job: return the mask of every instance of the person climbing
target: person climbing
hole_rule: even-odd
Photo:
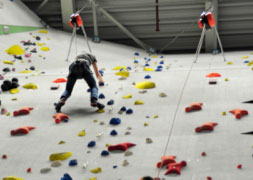
[[[97,80],[98,78],[99,84],[104,83],[104,82],[98,70],[97,63],[97,61],[94,55],[84,52],[83,52],[76,57],[76,61],[72,63],[69,67],[69,72],[68,76],[65,90],[61,96],[59,102],[54,104],[56,112],[61,112],[61,108],[65,103],[67,99],[71,96],[72,91],[77,79],[84,79],[88,85],[90,89],[91,93],[90,100],[90,105],[93,107],[97,107],[101,110],[105,107],[104,105],[98,102],[98,90],[95,79],[91,70],[90,67],[92,64]]]

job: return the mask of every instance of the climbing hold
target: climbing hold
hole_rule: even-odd
[[[51,167],[58,167],[62,165],[61,162],[62,161],[54,161],[51,163]]]
[[[213,131],[215,126],[219,124],[218,123],[208,122],[209,123],[204,123],[202,126],[195,128],[195,132],[198,133],[204,131]]]
[[[155,88],[155,86],[156,86],[154,82],[146,81],[142,82],[140,82],[135,85],[136,88],[139,89],[146,89]]]
[[[138,64],[140,62],[138,60],[134,60],[134,64]]]
[[[95,177],[91,178],[88,179],[90,180],[97,180],[97,178]]]
[[[107,105],[113,105],[114,104],[114,100],[111,100],[107,102]]]
[[[237,166],[238,169],[242,169],[242,165],[240,164],[238,165]]]
[[[104,82],[99,82],[99,86],[102,87],[100,86],[104,86]]]
[[[241,58],[246,59],[250,58],[248,57],[250,56],[244,56]]]
[[[103,93],[102,92],[99,96],[99,99],[105,99],[105,97]]]
[[[162,92],[163,93],[159,93],[159,97],[167,97],[167,95],[166,94]]]
[[[6,64],[14,65],[14,62],[8,60],[4,60],[3,63]]]
[[[157,165],[157,168],[160,168],[164,166],[167,166],[172,163],[175,163],[176,161],[175,162],[176,156],[163,156],[162,158],[161,156],[161,161],[157,163],[156,167]]]
[[[226,65],[232,65],[232,62],[230,61],[226,63],[228,64]]]
[[[29,173],[33,170],[30,168],[29,168],[27,169],[27,173]]]
[[[2,159],[7,159],[7,155],[3,154],[5,155],[2,155]]]
[[[124,154],[124,156],[131,156],[133,153],[130,151],[126,151]]]
[[[30,66],[30,68],[29,69],[33,71],[35,70],[35,67],[34,66]]]
[[[71,176],[70,175],[66,173],[67,174],[63,174],[65,175],[60,179],[63,180],[72,180]]]
[[[122,166],[126,166],[130,163],[126,160],[125,160],[122,162]]]
[[[225,116],[226,114],[226,112],[222,112],[222,115]]]
[[[62,152],[60,153],[54,153],[50,155],[49,160],[52,161],[56,161],[59,160],[57,161],[62,160],[60,161],[67,159],[72,156],[72,152]]]
[[[212,177],[209,176],[205,179],[209,180],[212,180]]]
[[[28,134],[30,131],[31,130],[35,129],[35,127],[29,126],[25,126],[18,128],[14,130],[11,130],[10,134],[13,136],[15,135],[24,134]]]
[[[136,56],[138,56],[141,55],[137,52],[136,51],[134,55]]]
[[[38,33],[42,33],[47,34],[49,32],[46,30],[39,30]]]
[[[205,157],[207,155],[205,154],[207,153],[203,152],[202,151],[201,156]]]
[[[104,149],[101,153],[101,156],[108,156],[109,154],[109,152],[105,150]]]
[[[31,56],[32,55],[28,53],[24,55],[26,58],[30,58]]]
[[[15,89],[11,89],[9,92],[12,94],[14,94],[19,93],[19,89],[17,88],[13,88]]]
[[[128,109],[126,112],[126,114],[132,114],[133,112],[133,110],[132,109]]]
[[[144,102],[140,100],[137,100],[133,103],[136,105],[143,105],[144,103]]]
[[[53,118],[55,119],[55,123],[58,124],[63,121],[65,120],[63,119],[69,119],[69,116],[63,113],[58,113],[54,115]]]
[[[24,49],[23,49],[18,45],[14,45],[9,48],[10,49],[5,50],[6,53],[10,55],[23,55],[25,53]]]
[[[30,84],[26,84],[22,86],[23,88],[30,89],[38,89],[37,85],[36,85],[32,83],[28,83]]]
[[[119,70],[124,69],[125,71],[126,67],[124,66],[119,66],[115,67],[111,70]]]
[[[194,103],[190,104],[190,106],[185,108],[185,112],[197,111],[202,110],[202,107],[203,103],[197,102],[199,103]]]
[[[217,80],[215,79],[210,79],[209,82],[209,84],[214,85],[212,84],[217,84]]]
[[[120,111],[126,112],[125,111],[127,110],[125,106],[124,106],[122,107],[121,107]]]
[[[158,115],[154,115],[153,118],[155,119],[159,117]]]
[[[80,137],[85,136],[86,135],[86,131],[84,130],[83,130],[79,132],[78,135]]]
[[[100,167],[96,167],[98,168],[90,169],[91,174],[92,173],[100,173],[102,169]]]
[[[209,78],[216,77],[221,77],[221,74],[217,73],[211,73],[207,75],[205,76],[207,77],[211,77]]]
[[[149,144],[153,142],[151,138],[146,138],[146,143]]]
[[[162,71],[162,68],[157,68],[155,71],[157,72]]]
[[[58,85],[53,85],[49,88],[52,90],[56,90],[59,89],[60,86]]]
[[[42,174],[45,174],[51,171],[51,168],[44,168],[40,170],[41,175]]]
[[[76,166],[78,163],[76,159],[71,160],[69,162],[69,166]]]
[[[87,146],[90,148],[94,147],[96,144],[96,142],[94,141],[90,141]]]
[[[61,140],[61,141],[58,142],[58,144],[63,144],[67,142]]]
[[[29,70],[25,70],[23,71],[18,72],[22,74],[32,73],[33,72]]]
[[[128,131],[124,133],[126,134],[124,135],[130,135],[132,133]]]
[[[146,75],[144,78],[146,79],[150,79],[152,77],[150,75]]]
[[[64,78],[57,78],[57,79],[52,82],[55,83],[63,83],[68,81]]]
[[[5,177],[1,180],[24,180],[24,179],[17,177],[12,176],[8,176],[6,177]]]
[[[149,126],[149,123],[145,122],[144,125],[145,126]]]
[[[118,135],[117,131],[116,130],[112,130],[110,133],[111,136],[115,136]]]
[[[188,164],[184,161],[182,161],[178,163],[171,163],[168,165],[168,169],[165,174],[165,175],[173,173],[177,173],[179,176],[181,173],[181,168],[186,166]]]
[[[124,99],[128,99],[132,98],[132,94],[129,94],[122,97]]]
[[[152,71],[156,71],[154,69],[146,67],[144,67],[143,71],[147,71],[151,72]]]
[[[123,70],[124,71],[120,71],[114,74],[122,77],[129,77],[129,73],[130,75],[129,71]]]
[[[139,91],[140,94],[144,94],[147,93],[147,90],[143,90]]]
[[[227,78],[225,78],[224,81],[229,81],[229,79]]]
[[[43,47],[39,48],[43,51],[49,51],[50,49],[51,48],[44,46],[46,47]]]
[[[246,110],[239,109],[235,109],[230,111],[229,112],[233,114],[234,114],[236,119],[239,119],[243,116],[248,115],[248,111]]]
[[[102,113],[106,112],[105,111],[104,109],[99,109],[95,112]]]
[[[129,148],[134,146],[137,145],[129,142],[124,142],[126,143],[123,143],[115,145],[109,145],[108,147],[108,151],[115,151],[113,150],[125,151]]]
[[[120,118],[113,118],[110,120],[110,124],[113,125],[119,125],[121,122]]]
[[[32,110],[34,109],[31,107],[24,107],[18,110],[13,112],[13,116],[25,115],[30,113],[31,109]]]

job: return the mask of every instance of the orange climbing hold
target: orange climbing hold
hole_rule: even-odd
[[[14,130],[11,130],[10,134],[12,135],[23,134],[28,134],[30,131],[31,130],[35,129],[35,127],[29,126],[24,126],[19,128],[18,128]]]
[[[179,163],[172,163],[168,165],[168,169],[165,174],[165,175],[173,173],[175,173],[179,175],[181,174],[181,168],[186,166],[187,165],[186,161],[182,161]]]
[[[13,114],[14,116],[25,115],[30,113],[31,112],[29,111],[34,109],[31,107],[24,107],[18,110],[13,112]]]
[[[68,81],[64,78],[59,78],[55,80],[54,79],[53,83],[61,83],[66,82]]]
[[[217,73],[211,73],[207,75],[205,76],[207,77],[211,77],[209,78],[216,77],[221,77],[221,74]]]
[[[129,143],[131,142],[127,142],[119,144],[116,145],[112,145],[108,146],[108,151],[115,151],[113,150],[125,151],[129,148],[136,145],[137,144]]]
[[[208,122],[209,123],[204,123],[202,126],[195,128],[195,132],[198,133],[204,131],[213,131],[215,126],[219,124],[218,123]]]
[[[158,162],[156,166],[158,167],[156,168],[162,168],[160,167],[166,166],[171,163],[176,163],[175,158],[177,157],[175,156],[164,156],[162,157],[160,162]]]
[[[248,111],[246,110],[239,109],[235,109],[230,111],[229,112],[233,114],[234,114],[236,119],[240,119],[242,116],[247,115],[248,115]]]
[[[190,104],[190,106],[185,108],[185,112],[189,112],[194,111],[202,110],[202,107],[203,103],[199,102],[195,103]]]
[[[69,116],[63,113],[58,113],[54,115],[53,118],[55,119],[55,123],[58,124],[65,119],[69,119]]]

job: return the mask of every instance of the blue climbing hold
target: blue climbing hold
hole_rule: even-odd
[[[137,64],[140,62],[138,60],[134,60],[134,63]]]
[[[104,86],[104,82],[99,82],[99,86]]]
[[[107,102],[107,105],[113,105],[114,104],[114,100],[111,100]]]
[[[78,163],[76,159],[71,160],[69,162],[69,166],[76,166]]]
[[[139,53],[137,52],[136,51],[134,55],[136,56],[139,56]]]
[[[119,166],[116,165],[114,165],[113,168],[115,169]]]
[[[162,71],[162,69],[160,68],[158,68],[154,71],[159,72],[157,71]]]
[[[110,120],[110,124],[113,125],[119,125],[121,122],[120,118],[113,118]]]
[[[124,111],[123,112],[127,110],[125,106],[124,106],[122,107],[121,107],[120,111]]]
[[[161,66],[157,66],[158,69],[162,69],[164,67],[160,65]]]
[[[91,91],[90,87],[88,90],[87,88],[87,92],[91,92]]]
[[[101,75],[102,77],[104,75],[104,71],[103,70],[99,70],[99,72]]]
[[[150,75],[146,75],[144,78],[146,79],[150,79],[152,77]]]
[[[132,109],[128,109],[126,112],[126,114],[132,114],[133,112],[133,110]]]
[[[104,150],[101,152],[101,156],[108,156],[110,153],[108,151]]]
[[[144,59],[145,60],[147,60],[146,56]]]
[[[122,68],[118,71],[123,71],[124,69],[125,68]]]
[[[90,147],[90,148],[95,146],[96,144],[96,142],[95,141],[91,141],[88,143],[88,147]]]
[[[99,96],[99,99],[105,99],[105,97],[103,93],[102,92]]]
[[[164,61],[160,61],[160,64],[164,64]]]
[[[244,61],[244,63],[249,63],[249,61]]]
[[[145,64],[146,67],[151,66],[149,64]]]
[[[66,173],[67,174],[63,174],[65,175],[60,179],[63,180],[72,180],[71,176],[70,175]]]
[[[117,131],[116,130],[112,130],[110,133],[111,136],[115,136],[118,135]]]
[[[68,123],[69,121],[70,120],[66,118],[62,120],[64,121],[62,122]]]
[[[160,58],[164,58],[164,56],[160,56]]]
[[[127,67],[127,71],[128,69],[129,71],[133,69],[131,67]]]

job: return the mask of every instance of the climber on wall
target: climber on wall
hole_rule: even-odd
[[[61,107],[65,104],[66,100],[70,97],[74,86],[77,79],[84,79],[88,85],[91,91],[90,101],[90,105],[93,107],[98,107],[99,109],[103,109],[104,105],[98,102],[98,89],[92,72],[90,68],[91,64],[92,65],[96,76],[99,82],[99,84],[103,84],[104,82],[98,70],[97,63],[97,61],[94,55],[84,52],[83,52],[76,57],[76,61],[72,63],[69,67],[69,74],[67,79],[66,88],[61,97],[59,102],[54,104],[55,106],[56,111],[59,112],[61,111]]]

